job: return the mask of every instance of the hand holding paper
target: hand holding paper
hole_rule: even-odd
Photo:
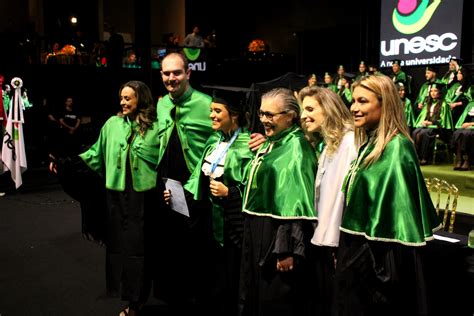
[[[188,217],[190,216],[185,196],[183,187],[181,182],[171,179],[167,178],[163,178],[166,190],[164,192],[164,198],[166,203],[170,205],[171,209],[179,213]]]

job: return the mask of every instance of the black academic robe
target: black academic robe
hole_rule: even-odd
[[[259,216],[247,214],[244,220],[244,230],[242,259],[240,300],[241,316],[268,316],[272,315],[287,316],[294,316],[307,315],[309,290],[308,285],[305,281],[308,277],[306,273],[308,270],[304,259],[305,247],[310,241],[303,238],[311,228],[311,224],[307,221],[301,220],[290,221],[286,220],[278,220],[265,216]],[[293,253],[295,262],[293,271],[283,273],[276,270],[277,254],[273,249],[277,249],[279,253]],[[292,245],[288,245],[288,236],[291,236]],[[258,243],[249,244],[253,240],[258,240]]]
[[[184,185],[190,176],[190,172],[186,164],[181,143],[175,127],[174,128],[158,170],[159,203],[156,207],[157,216],[156,225],[157,238],[153,271],[155,280],[154,295],[169,304],[180,307],[189,306],[194,306],[208,301],[211,288],[210,276],[213,270],[212,262],[213,252],[213,239],[211,225],[211,203],[206,199],[198,201],[194,200],[192,194],[185,190],[186,199],[190,214],[189,218],[171,209],[163,200],[163,192],[165,188],[160,178],[165,177],[180,181]]]

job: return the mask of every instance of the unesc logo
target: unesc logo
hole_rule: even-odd
[[[381,52],[382,56],[397,56],[401,54],[407,55],[411,54],[430,53],[438,51],[452,51],[457,45],[457,36],[452,31],[440,34],[432,33],[425,37],[419,36],[415,36],[411,38],[405,38],[391,39],[388,43],[385,40],[381,41]],[[418,4],[418,0],[398,0],[397,8],[394,9],[392,16],[393,25],[398,32],[405,34],[413,34],[418,32],[426,26],[433,16],[436,10],[440,6],[442,0],[432,0],[431,4],[429,0],[423,0]]]
[[[441,0],[434,0],[430,5],[428,0],[422,0],[420,4],[417,7],[417,0],[399,0],[398,3],[397,8],[393,10],[392,21],[394,26],[400,33],[407,34],[413,34],[419,31],[425,27],[430,20],[436,10],[441,2]]]

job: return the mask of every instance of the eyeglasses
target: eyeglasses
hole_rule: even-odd
[[[269,121],[273,120],[274,116],[283,114],[287,114],[289,111],[290,110],[286,110],[281,112],[276,113],[272,113],[267,111],[259,111],[258,114],[259,118],[263,118],[265,116]]]

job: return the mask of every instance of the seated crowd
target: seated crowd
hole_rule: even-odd
[[[378,71],[376,66],[372,65],[368,67],[363,61],[360,62],[358,72],[354,74],[345,72],[343,65],[339,66],[335,75],[328,72],[324,73],[324,81],[320,85],[317,81],[317,77],[313,74],[308,78],[308,86],[317,85],[328,88],[339,95],[349,109],[352,103],[352,84],[365,76],[372,74],[389,76],[397,86],[404,110],[408,126],[415,145],[420,164],[425,165],[433,163],[435,159],[435,147],[440,143],[447,148],[454,156],[454,170],[470,170],[474,160],[474,97],[470,80],[470,74],[468,68],[461,65],[461,60],[453,57],[449,63],[449,69],[444,75],[440,76],[438,66],[430,65],[425,68],[425,76],[426,80],[417,91],[413,91],[412,77],[402,70],[400,60],[393,60],[391,72],[387,74]]]

